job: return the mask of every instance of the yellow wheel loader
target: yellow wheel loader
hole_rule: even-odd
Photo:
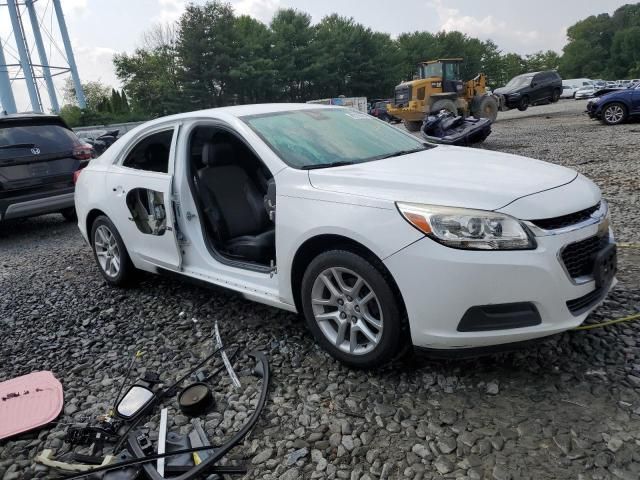
[[[391,115],[402,119],[409,131],[418,131],[427,115],[438,112],[444,109],[458,115],[471,116],[478,118],[489,118],[492,122],[496,120],[501,101],[499,97],[488,93],[486,89],[486,76],[481,73],[471,80],[465,83],[460,78],[460,68],[463,58],[447,58],[419,63],[417,73],[413,80],[402,83],[395,88],[393,103],[387,105],[387,111]]]

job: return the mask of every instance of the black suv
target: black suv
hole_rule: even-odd
[[[522,74],[513,78],[503,87],[497,89],[493,92],[503,96],[505,105],[510,108],[517,108],[522,111],[526,110],[530,105],[534,105],[551,102],[554,103],[558,101],[562,92],[562,80],[559,74],[554,71],[545,71],[541,72],[534,72]]]
[[[70,220],[75,217],[74,204],[74,173],[84,167],[94,155],[92,147],[82,142],[59,116],[36,114],[16,114],[14,115],[0,115],[0,222],[9,219],[32,216],[48,213],[59,212],[66,218]]]

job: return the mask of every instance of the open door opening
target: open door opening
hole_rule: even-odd
[[[167,219],[165,207],[164,193],[152,190],[141,188],[136,188],[129,191],[127,195],[126,200],[132,218],[140,232],[151,235],[160,236],[166,232],[166,226]]]
[[[275,184],[272,174],[252,150],[235,135],[224,129],[214,126],[198,126],[191,134],[189,144],[189,179],[191,188],[199,213],[199,217],[208,249],[216,259],[241,267],[262,270],[275,266],[275,219],[276,197]]]

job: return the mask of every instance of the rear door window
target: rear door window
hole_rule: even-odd
[[[11,124],[6,126],[0,126],[0,158],[7,158],[19,156],[46,155],[60,153],[72,152],[74,147],[80,142],[72,131],[63,126],[54,124]]]
[[[122,165],[129,168],[140,170],[162,173],[168,173],[170,152],[175,129],[171,128],[148,136],[143,139],[129,152]]]

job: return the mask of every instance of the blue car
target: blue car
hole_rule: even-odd
[[[600,120],[607,125],[616,125],[625,122],[628,118],[635,117],[640,117],[640,83],[635,83],[624,89],[609,93],[596,98],[587,104],[587,112],[591,118]]]

